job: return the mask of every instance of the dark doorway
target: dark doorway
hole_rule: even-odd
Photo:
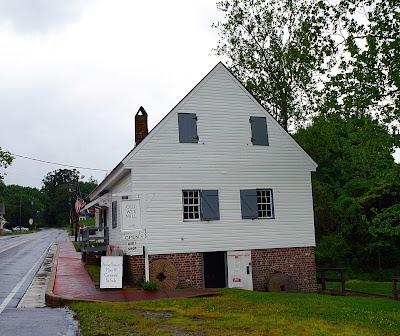
[[[205,288],[226,288],[226,273],[227,269],[226,264],[226,252],[207,252],[203,254],[203,263],[204,285]]]

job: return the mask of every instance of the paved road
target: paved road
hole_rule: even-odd
[[[0,334],[5,336],[9,335],[16,336],[35,335],[46,336],[63,335],[70,336],[77,335],[77,323],[73,319],[72,313],[66,309],[36,308],[16,308],[25,307],[43,306],[40,301],[43,295],[30,295],[31,299],[21,300],[32,282],[32,285],[28,292],[35,293],[43,292],[45,288],[42,265],[47,256],[51,254],[57,241],[64,241],[69,239],[63,230],[49,229],[32,234],[13,236],[0,236]],[[38,286],[32,286],[36,283],[43,284]],[[41,274],[41,277],[35,276]]]

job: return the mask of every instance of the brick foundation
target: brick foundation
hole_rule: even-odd
[[[203,288],[202,273],[202,253],[181,253],[179,254],[151,255],[149,257],[149,263],[150,263],[158,259],[168,259],[176,268],[179,275],[179,279],[177,288],[181,289],[186,288]],[[144,281],[144,256],[126,256],[127,271],[130,283],[134,285],[141,285]]]
[[[316,286],[316,270],[314,252],[314,247],[297,247],[295,248],[283,248],[275,249],[253,250],[252,251],[253,288],[257,291],[266,291],[268,282],[272,275],[279,273],[283,273],[289,275],[297,285],[300,292],[309,293],[315,293],[317,289]]]
[[[297,285],[300,292],[309,293],[316,293],[316,268],[313,247],[297,247],[295,248],[288,248],[252,250],[253,287],[255,291],[266,291],[268,282],[272,275],[279,273],[283,273],[289,275]],[[175,266],[178,272],[179,276],[178,288],[203,288],[202,261],[202,253],[181,253],[177,254],[153,255],[149,256],[149,263],[158,259],[167,259]],[[134,285],[141,285],[144,281],[144,256],[125,256],[125,276],[129,277],[129,282]]]

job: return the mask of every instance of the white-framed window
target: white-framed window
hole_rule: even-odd
[[[183,216],[183,221],[189,221],[198,220],[205,221],[220,220],[219,201],[219,195],[218,190],[210,190],[182,190]]]
[[[200,218],[200,190],[183,190],[182,194],[183,202],[183,219],[186,220],[199,220]]]
[[[242,219],[252,219],[263,218],[274,219],[275,217],[274,209],[273,190],[265,188],[258,189],[244,189],[240,190],[241,209]]]
[[[273,210],[273,206],[272,189],[257,189],[257,202],[258,214],[258,218],[272,218],[274,217]]]

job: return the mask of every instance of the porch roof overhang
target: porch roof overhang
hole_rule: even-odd
[[[86,210],[92,207],[98,208],[101,209],[108,208],[110,205],[110,201],[107,193],[106,195],[105,195],[94,200],[88,203],[82,210]]]

